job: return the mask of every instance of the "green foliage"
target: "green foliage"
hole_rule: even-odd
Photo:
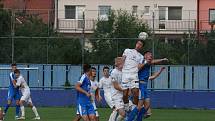
[[[143,31],[149,32],[147,25],[137,18],[137,17],[122,10],[118,10],[120,11],[111,11],[110,13],[107,21],[99,20],[98,19],[96,30],[95,28],[93,38],[97,38],[95,39],[90,39],[90,43],[91,42],[93,46],[93,50],[91,54],[92,57],[93,55],[92,63],[112,64],[114,58],[121,55],[124,49],[127,48],[134,47],[135,45],[136,40],[134,39],[129,40],[123,39],[110,39],[113,38],[137,38],[138,34],[139,33]]]

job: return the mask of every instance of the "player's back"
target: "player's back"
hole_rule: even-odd
[[[89,79],[86,74],[83,74],[79,81],[77,82],[82,84],[81,85],[80,87],[87,92],[90,93],[91,84]],[[86,96],[85,94],[78,91],[77,92],[77,99],[78,103],[84,104],[88,103],[92,103],[90,101],[90,97]]]
[[[123,52],[123,56],[127,56],[126,57],[123,67],[122,72],[138,72],[138,64],[142,62],[143,60],[143,55],[138,52],[137,50],[133,49],[125,49],[124,54]]]
[[[117,82],[121,87],[122,79],[122,72],[117,69],[113,69],[113,71],[111,73],[112,82]],[[113,96],[118,95],[120,99],[120,96],[122,96],[122,92],[115,89],[113,85],[111,88],[112,97]]]

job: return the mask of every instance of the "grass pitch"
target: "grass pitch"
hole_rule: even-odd
[[[215,110],[193,110],[175,109],[153,109],[152,112],[153,113],[151,117],[147,119],[144,120],[146,121],[215,121]],[[71,107],[60,108],[46,107],[48,108],[43,107],[42,108],[38,108],[38,111],[41,117],[41,120],[39,121],[73,121],[71,120],[75,117],[76,111],[76,109]],[[108,121],[109,116],[111,112],[111,110],[107,108],[99,108],[100,120],[101,121]],[[15,108],[10,108],[6,117],[5,121],[14,121],[15,117],[14,118],[15,112]],[[26,108],[26,120],[24,121],[32,121],[32,120],[34,117],[32,110],[28,108]]]

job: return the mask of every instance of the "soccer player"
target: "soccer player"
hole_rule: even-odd
[[[96,79],[96,68],[94,67],[91,68],[92,73],[91,74],[93,75],[90,76],[91,86],[91,93],[92,97],[91,95],[91,101],[94,107],[94,108],[96,115],[96,121],[99,121],[99,116],[95,102],[95,98],[97,101],[101,101],[102,97],[100,95],[99,84],[97,80]]]
[[[103,66],[103,76],[100,80],[99,82],[99,86],[100,90],[102,87],[104,91],[104,97],[106,102],[111,109],[113,108],[113,105],[111,97],[111,88],[112,84],[111,77],[109,75],[109,67],[105,66],[104,68]]]
[[[143,56],[140,52],[144,45],[144,42],[141,40],[137,40],[135,47],[135,49],[125,49],[123,53],[123,61],[122,76],[122,82],[123,96],[123,100],[126,112],[127,111],[129,110],[129,98],[128,100],[129,94],[129,93],[130,88],[133,95],[133,103],[137,105],[138,101],[139,82],[138,75],[138,69],[142,67],[146,63],[142,63],[144,60]]]
[[[19,87],[22,93],[22,94],[19,104],[20,102],[21,115],[22,116],[16,119],[20,120],[24,120],[25,118],[25,112],[24,105],[25,101],[27,103],[29,107],[31,107],[32,110],[35,115],[35,119],[34,117],[35,120],[40,120],[40,117],[35,106],[33,105],[32,100],[30,94],[31,96],[30,91],[30,89],[25,80],[23,76],[21,75],[19,70],[17,68],[14,72],[16,79],[17,83],[16,81],[16,86]]]
[[[113,107],[114,105],[113,110],[113,111],[109,119],[109,121],[122,121],[125,117],[124,105],[123,101],[122,97],[123,99],[123,90],[121,86],[122,78],[122,57],[119,57],[115,58],[115,69],[113,69],[111,73],[112,82],[112,86],[111,90],[112,92],[112,97]],[[119,116],[117,117],[116,113],[117,114],[118,112]]]
[[[16,114],[15,118],[18,118],[19,116],[20,104],[19,106],[20,95],[19,88],[16,88],[15,85],[16,82],[15,77],[14,70],[18,69],[17,68],[16,64],[11,64],[12,71],[11,72],[9,76],[10,82],[8,90],[8,93],[7,104],[4,109],[3,115],[7,115],[6,114],[8,110],[11,105],[13,98],[16,102]]]
[[[78,112],[81,116],[84,121],[94,121],[96,120],[95,115],[95,110],[92,103],[91,102],[91,96],[92,96],[90,91],[91,87],[90,77],[91,75],[91,65],[87,64],[86,63],[83,67],[83,69],[84,73],[80,79],[76,84],[75,87],[77,91],[78,108]]]
[[[156,64],[162,62],[167,61],[169,60],[165,58],[163,59],[159,59],[153,60],[152,53],[150,51],[146,51],[144,54],[144,57],[147,62],[147,64],[145,64],[143,68],[139,70],[138,75],[140,81],[139,82],[139,97],[138,106],[133,109],[129,115],[129,117],[127,121],[133,121],[136,115],[138,115],[137,117],[137,121],[142,121],[142,115],[146,113],[149,108],[150,101],[149,99],[148,92],[147,88],[148,80],[152,80],[159,76],[164,69],[164,67],[161,68],[159,72],[154,73],[153,75],[149,77],[150,73],[150,68],[152,64]],[[143,106],[144,104],[144,108]]]

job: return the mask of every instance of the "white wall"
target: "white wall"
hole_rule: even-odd
[[[131,11],[133,5],[137,5],[138,6],[138,10],[144,10],[144,6],[150,6],[150,10],[152,11],[154,7],[154,4],[157,4],[157,6],[182,6],[183,13],[182,18],[183,19],[187,19],[191,18],[192,19],[196,19],[197,1],[198,0],[58,0],[58,18],[63,18],[65,17],[64,12],[65,11],[64,8],[65,5],[85,5],[86,7],[87,12],[86,14],[86,18],[93,19],[98,17],[98,6],[101,5],[110,5],[112,9],[116,10],[120,9],[127,10]],[[149,16],[144,16],[144,18],[148,19],[152,18],[152,15],[147,15]],[[194,10],[191,12],[187,12],[187,10]],[[155,11],[159,10],[157,9],[159,8],[155,8]],[[157,14],[156,17],[158,16]]]

